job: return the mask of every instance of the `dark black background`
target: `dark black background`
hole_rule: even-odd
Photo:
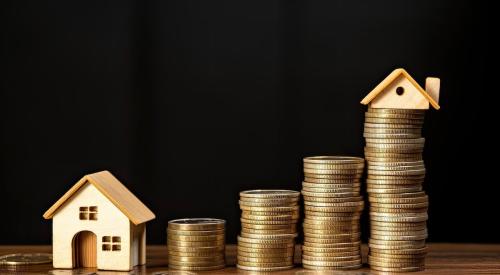
[[[499,145],[491,129],[499,124],[486,122],[494,115],[486,104],[498,89],[489,43],[493,33],[488,4],[472,1],[138,1],[2,1],[1,104],[0,244],[21,243],[51,243],[51,222],[42,219],[42,213],[84,174],[108,168],[158,215],[148,226],[148,243],[164,243],[166,223],[169,219],[187,217],[217,217],[227,219],[228,242],[234,242],[239,228],[238,192],[245,189],[268,188],[301,189],[301,158],[305,156],[332,154],[362,155],[364,107],[358,102],[394,68],[405,67],[422,86],[427,75],[442,78],[441,111],[429,110],[425,123],[427,179],[425,188],[430,197],[429,241],[500,242],[496,225],[499,187],[494,161],[487,161],[484,156]]]

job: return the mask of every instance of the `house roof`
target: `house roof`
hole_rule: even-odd
[[[440,108],[439,104],[411,77],[403,68],[396,69],[381,82],[361,101],[362,104],[367,105],[385,89],[389,85],[398,77],[402,75],[417,89],[436,110],[439,110]]]
[[[93,185],[130,219],[130,221],[136,225],[146,222],[155,218],[154,213],[149,209],[131,192],[117,179],[108,171],[103,171],[86,175],[81,179],[72,187],[53,205],[44,213],[43,217],[46,219],[50,219],[54,216],[58,209],[82,187],[88,182]]]

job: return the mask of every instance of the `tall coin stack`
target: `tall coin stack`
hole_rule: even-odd
[[[190,219],[182,219],[172,220],[168,222],[167,235],[167,240],[169,263],[169,268],[174,269],[190,271],[200,271],[220,269],[225,267],[225,220],[206,218],[192,218]]]
[[[344,270],[360,268],[362,264],[360,248],[360,217],[365,203],[360,193],[360,180],[363,174],[364,158],[337,156],[304,157],[304,178],[302,191],[305,208],[305,217],[303,225],[304,231],[304,241],[302,259],[303,267],[307,269],[337,269]]]
[[[273,271],[289,269],[293,267],[293,263],[297,221],[299,217],[299,207],[298,202],[300,198],[300,193],[296,191],[284,190],[251,190],[240,192],[239,206],[242,211],[241,218],[241,234],[238,238],[237,267],[244,270],[255,271]]]
[[[425,110],[387,109],[369,108],[365,115],[365,122],[364,135],[366,142],[365,155],[368,165],[367,190],[370,207],[370,232],[368,261],[372,269],[380,271],[393,272],[400,272],[419,271],[425,269],[425,263],[427,230],[426,226],[428,203],[428,197],[422,189],[422,185],[425,175],[425,169],[422,157],[424,142],[421,131],[424,120]]]

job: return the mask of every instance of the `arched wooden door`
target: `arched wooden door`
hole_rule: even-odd
[[[97,239],[95,234],[89,231],[81,231],[75,235],[73,242],[73,261],[75,267],[97,267],[97,246],[96,248]]]

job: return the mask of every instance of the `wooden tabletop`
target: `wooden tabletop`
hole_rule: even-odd
[[[426,271],[411,274],[500,274],[500,244],[460,244],[434,243],[429,245],[429,253],[426,259]],[[199,273],[212,274],[255,274],[255,272],[248,272],[236,269],[234,265],[236,261],[236,245],[228,245],[226,250],[228,267],[224,269],[216,271],[198,272],[190,272],[168,271],[167,262],[167,246],[156,245],[147,247],[147,265],[137,268],[130,272],[121,272],[99,271],[86,269],[74,270],[69,270],[53,269],[51,265],[33,265],[15,270],[9,269],[4,266],[0,266],[0,274],[55,274],[59,275],[88,274],[111,274],[115,275],[126,274],[195,274]],[[332,272],[324,273],[304,270],[300,266],[300,247],[297,248],[296,255],[297,268],[291,270],[278,272],[272,274],[362,274],[377,273],[370,270],[366,265],[362,269],[351,271]],[[51,252],[51,246],[0,246],[0,255],[15,253],[34,253]],[[366,263],[367,248],[365,244],[363,247],[363,258]]]

